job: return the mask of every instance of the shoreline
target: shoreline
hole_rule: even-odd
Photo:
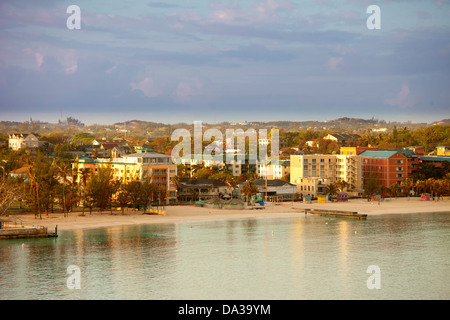
[[[418,198],[392,198],[379,203],[375,202],[369,202],[365,199],[351,199],[347,202],[341,202],[315,203],[307,204],[299,202],[285,202],[267,206],[262,210],[231,210],[197,207],[192,205],[166,206],[166,215],[144,215],[141,211],[127,210],[123,216],[121,211],[105,212],[93,212],[91,216],[87,211],[83,217],[80,212],[71,212],[67,218],[61,213],[42,214],[42,219],[35,219],[33,214],[13,214],[6,218],[12,219],[16,217],[22,220],[23,226],[46,226],[51,232],[57,225],[58,231],[116,227],[131,225],[156,224],[167,224],[189,222],[253,219],[296,217],[305,216],[303,209],[323,209],[349,211],[356,211],[362,214],[367,214],[368,220],[371,216],[380,215],[422,213],[443,212],[450,212],[450,199],[446,198],[438,201],[422,201]]]

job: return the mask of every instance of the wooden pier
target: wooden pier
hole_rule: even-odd
[[[319,209],[304,209],[305,214],[313,214],[323,216],[342,218],[361,219],[367,219],[367,214],[359,214],[358,212],[348,211],[329,210]]]
[[[8,239],[31,238],[41,238],[56,237],[58,236],[57,231],[57,225],[54,232],[49,232],[47,227],[19,227],[15,228],[15,227],[10,228],[0,229],[0,239]]]

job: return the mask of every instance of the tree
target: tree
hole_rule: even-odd
[[[81,168],[80,170],[79,168],[79,173],[80,177],[79,182],[81,186],[80,190],[81,194],[81,198],[83,202],[83,210],[82,215],[84,215],[84,207],[85,209],[84,203],[86,199],[86,188],[89,176],[90,176],[91,170],[90,168]]]
[[[252,196],[257,194],[258,193],[258,189],[256,185],[253,181],[247,181],[246,183],[241,189],[240,193],[245,195],[247,199],[247,202],[250,203],[251,199]]]
[[[156,199],[158,194],[158,185],[152,182],[151,181],[151,177],[145,177],[141,183],[140,190],[139,203],[142,207],[144,211],[143,213],[145,214],[148,207],[150,203]]]
[[[342,193],[346,188],[347,188],[349,184],[345,180],[341,180],[337,182],[336,185]]]
[[[364,193],[368,198],[368,200],[369,202],[372,196],[373,195],[378,192],[380,188],[378,184],[378,182],[376,178],[373,174],[370,174],[368,178],[365,182],[364,187]]]
[[[118,192],[115,199],[118,206],[121,207],[122,213],[123,216],[124,214],[125,208],[130,204],[131,198],[128,189],[127,190],[127,185],[120,183],[118,188]]]
[[[50,206],[53,206],[55,195],[57,192],[57,188],[59,184],[57,180],[57,171],[48,158],[45,158],[39,151],[35,159],[30,157],[27,159],[28,169],[28,174],[30,191],[27,198],[32,207],[36,217],[42,218],[41,214],[44,209],[48,213]]]
[[[24,195],[22,184],[23,183],[21,179],[2,179],[0,182],[0,216],[4,215],[14,202],[20,200]]]
[[[113,180],[113,170],[108,166],[106,167],[99,167],[97,174],[92,176],[90,182],[90,188],[91,196],[93,197],[95,205],[99,210],[99,211],[103,212],[106,208],[111,207],[112,196],[115,192],[116,186]]]
[[[390,195],[396,198],[398,194],[398,189],[399,185],[395,183],[393,184],[389,187],[389,191]]]
[[[338,188],[337,184],[332,182],[328,184],[327,184],[324,189],[325,195],[326,193],[329,197],[330,201],[334,200],[333,199],[336,195],[339,189]]]

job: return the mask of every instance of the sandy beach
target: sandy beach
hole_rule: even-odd
[[[97,212],[90,213],[86,212],[84,216],[79,212],[71,212],[68,217],[64,217],[62,213],[43,214],[41,219],[35,219],[33,214],[10,215],[9,219],[20,218],[24,226],[41,226],[48,227],[50,232],[57,226],[59,230],[71,230],[93,228],[111,227],[127,225],[152,224],[179,223],[194,221],[199,221],[249,219],[255,218],[259,219],[268,218],[304,216],[302,209],[324,209],[348,211],[356,211],[362,214],[367,214],[369,220],[371,215],[390,214],[401,214],[435,212],[450,212],[450,199],[446,198],[439,201],[422,201],[418,198],[398,198],[385,200],[379,204],[375,202],[369,202],[364,199],[352,199],[347,202],[341,203],[335,202],[306,204],[298,202],[287,202],[269,205],[262,210],[227,210],[197,207],[193,206],[166,206],[166,216],[158,215],[143,215],[141,211],[127,210],[123,216],[121,211],[113,211],[112,215],[110,211],[101,213]]]

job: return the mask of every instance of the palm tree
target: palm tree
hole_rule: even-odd
[[[82,214],[84,217],[84,207],[85,209],[84,203],[86,196],[85,198],[86,191],[85,193],[86,187],[86,186],[91,169],[89,168],[81,168],[80,170],[79,168],[80,179],[80,183],[82,187],[80,191],[82,192],[83,204],[83,210]]]
[[[258,193],[258,189],[255,183],[254,182],[249,180],[246,183],[241,189],[240,193],[245,195],[247,199],[247,202],[250,203],[251,199],[252,196],[257,194]]]
[[[330,201],[335,197],[339,189],[338,188],[337,184],[331,182],[325,186],[324,191],[329,197]]]
[[[344,180],[341,180],[336,183],[336,184],[340,191],[343,192],[349,185],[349,183]]]
[[[58,169],[58,173],[61,177],[63,179],[62,190],[62,204],[64,217],[66,217],[66,213],[65,206],[66,208],[65,201],[65,187],[67,180],[67,176],[69,167],[71,167],[71,163],[67,163],[60,165],[55,161],[53,163],[56,167]]]
[[[180,180],[181,178],[177,175],[170,177],[170,182],[171,182],[175,185],[176,191],[176,195],[178,195],[178,192]],[[176,200],[177,202],[177,199]]]

